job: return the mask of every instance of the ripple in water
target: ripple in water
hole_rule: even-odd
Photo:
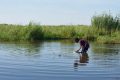
[[[95,79],[100,80],[120,80],[120,76],[119,78],[120,72],[120,46],[119,44],[113,45],[114,44],[109,45],[107,44],[101,45],[92,43],[87,56],[79,57],[81,56],[76,53],[73,53],[73,51],[79,47],[79,46],[69,41],[67,42],[61,41],[51,42],[29,43],[0,43],[0,80],[46,80],[91,80]]]

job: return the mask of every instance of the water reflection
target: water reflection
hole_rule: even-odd
[[[93,48],[91,48],[92,52],[91,54],[93,55],[91,55],[93,64],[96,66],[100,66],[104,67],[108,69],[109,68],[117,68],[115,67],[119,66],[120,62],[120,45],[118,44],[99,44],[93,43],[91,47]]]
[[[94,43],[93,45],[92,43],[92,48],[93,52],[97,54],[97,53],[100,54],[104,54],[102,55],[107,54],[112,54],[110,53],[118,54],[119,53],[119,49],[120,49],[119,45],[115,44],[100,44]]]
[[[0,50],[4,52],[6,51],[10,53],[12,55],[19,55],[30,56],[34,56],[39,55],[39,54],[41,50],[41,48],[43,44],[43,42],[30,42],[16,43],[5,43],[4,41],[3,45],[1,42],[0,46]]]
[[[84,53],[86,54],[80,54],[79,56],[79,60],[75,60],[74,65],[75,69],[76,68],[79,66],[84,66],[88,63],[89,59],[88,53]]]
[[[107,80],[115,80],[115,78],[120,78],[119,76],[120,74],[120,45],[110,45],[104,44],[106,45],[100,44],[91,44],[91,46],[88,52],[88,54],[78,55],[77,53],[73,53],[74,50],[80,46],[75,44],[75,43],[65,41],[49,41],[51,42],[46,41],[44,42],[16,43],[0,43],[0,79],[3,80],[26,80],[24,79],[31,80],[37,80],[41,79],[46,80],[50,80],[54,78],[57,80],[59,79],[60,80],[80,80],[78,79],[91,80],[98,79],[99,77],[99,80]],[[115,53],[115,51],[118,51],[118,53]],[[109,77],[112,78],[114,79],[109,79]],[[111,49],[112,51],[109,50]],[[103,49],[104,47],[104,51]]]

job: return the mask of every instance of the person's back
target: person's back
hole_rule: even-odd
[[[90,47],[88,41],[87,41],[83,39],[81,39],[80,42],[81,48],[82,46],[82,51],[80,52],[85,53],[87,52],[89,47]]]

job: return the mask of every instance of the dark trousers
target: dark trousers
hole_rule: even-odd
[[[86,53],[87,52],[89,47],[88,46],[84,46],[86,47],[83,47],[81,53]]]

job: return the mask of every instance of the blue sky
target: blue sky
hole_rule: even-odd
[[[95,14],[100,14],[104,12],[108,12],[110,11],[113,15],[120,14],[120,4],[119,6],[120,0],[0,0],[0,23],[17,24],[27,24],[31,21],[42,24],[51,25],[60,25],[65,24],[63,25],[70,24],[84,24],[89,25],[91,20],[91,17]]]

